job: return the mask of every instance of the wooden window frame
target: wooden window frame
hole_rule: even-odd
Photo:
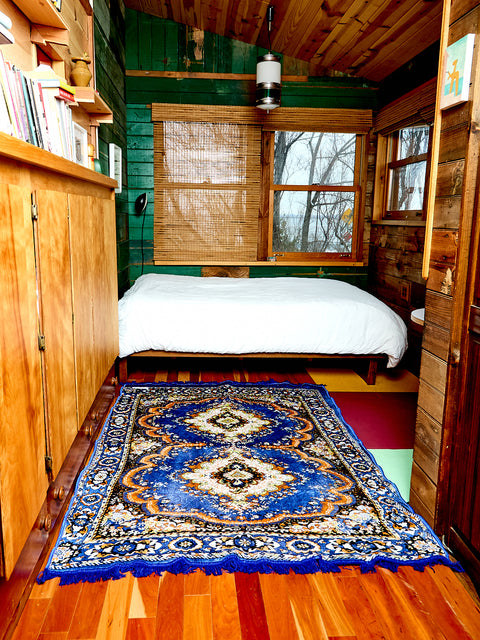
[[[386,177],[383,198],[384,202],[383,209],[383,218],[386,220],[425,220],[428,194],[428,186],[431,163],[432,131],[433,127],[430,125],[410,125],[402,128],[388,135],[387,148],[387,154],[385,174]],[[391,199],[392,177],[392,172],[396,169],[426,161],[425,184],[423,201],[421,209],[403,210],[396,210],[387,208]],[[401,131],[415,126],[429,126],[429,136],[428,149],[426,153],[408,157],[403,159],[397,160],[398,152],[399,139]]]
[[[354,178],[352,186],[324,185],[317,184],[309,185],[278,185],[274,183],[274,141],[275,131],[264,132],[264,148],[267,154],[266,162],[268,177],[268,184],[263,187],[267,189],[268,209],[268,228],[267,251],[266,259],[278,262],[320,262],[324,263],[335,262],[357,262],[362,260],[363,245],[364,199],[367,160],[365,155],[367,147],[366,135],[355,133],[356,137]],[[273,251],[273,217],[274,197],[275,191],[294,191],[343,192],[355,194],[352,231],[352,243],[350,252],[279,252]]]
[[[388,191],[388,164],[392,157],[390,147],[391,134],[410,127],[419,126],[430,126],[429,156],[427,160],[426,185],[425,193],[428,191],[429,178],[431,169],[431,148],[433,141],[432,129],[435,112],[437,80],[434,78],[386,105],[376,114],[374,124],[373,131],[377,136],[376,144],[377,148],[372,219],[374,223],[407,224],[423,224],[426,217],[426,208],[428,201],[428,192],[425,196],[423,210],[421,215],[406,215],[406,211],[400,212],[400,216],[387,215]]]

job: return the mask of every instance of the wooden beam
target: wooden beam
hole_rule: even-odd
[[[422,273],[425,280],[428,280],[430,258],[432,242],[433,223],[435,206],[436,185],[437,181],[441,126],[442,117],[440,109],[440,101],[445,64],[445,54],[448,41],[449,24],[450,20],[451,0],[444,0],[440,46],[439,65],[437,78],[435,114],[434,120],[432,145],[431,152],[431,161],[430,176],[428,188],[425,242],[424,249],[424,257]]]
[[[125,72],[128,77],[149,77],[162,78],[185,79],[197,79],[220,80],[245,81],[256,81],[256,74],[225,73],[207,72],[182,72],[170,71],[148,70],[141,70],[129,69]],[[282,75],[282,82],[307,82],[309,77],[305,75]]]

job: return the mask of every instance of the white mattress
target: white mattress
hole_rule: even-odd
[[[359,288],[343,282],[329,279],[283,277],[279,278],[216,278],[151,274],[140,276],[119,302],[120,357],[146,350],[228,354],[265,353],[388,354],[388,366],[394,367],[404,354],[407,344],[406,327],[402,319],[385,304]]]

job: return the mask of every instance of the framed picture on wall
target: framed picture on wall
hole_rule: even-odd
[[[440,101],[440,108],[445,109],[464,102],[468,101],[469,97],[470,82],[475,36],[475,34],[468,34],[461,39],[447,47],[442,89]]]
[[[85,129],[75,122],[73,122],[73,158],[75,162],[84,166],[87,167],[89,166],[88,152],[88,135]]]
[[[113,179],[117,181],[118,185],[115,189],[115,193],[122,193],[122,152],[121,148],[117,145],[113,143],[109,143],[109,176]]]

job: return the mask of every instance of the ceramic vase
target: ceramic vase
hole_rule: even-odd
[[[70,75],[70,79],[71,83],[75,86],[82,87],[87,87],[92,77],[90,70],[87,65],[91,62],[89,58],[85,56],[82,57],[72,58],[72,62],[74,62],[75,66],[72,71]]]

